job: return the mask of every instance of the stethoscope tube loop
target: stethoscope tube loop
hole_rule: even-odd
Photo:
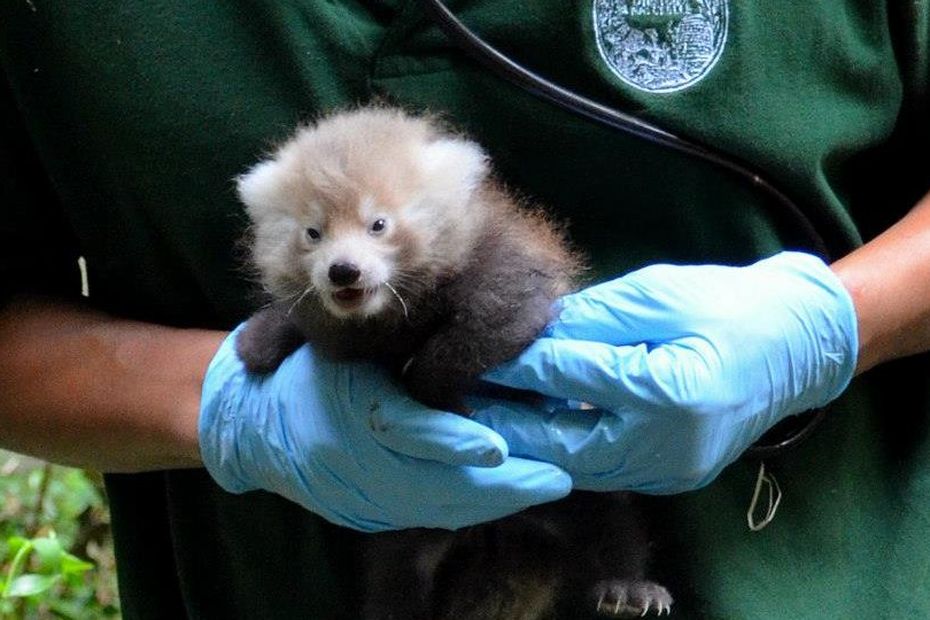
[[[804,212],[786,195],[757,173],[736,160],[713,151],[704,146],[671,133],[641,119],[604,105],[552,82],[519,64],[486,42],[467,27],[439,0],[421,0],[421,5],[442,31],[464,51],[493,73],[535,95],[571,112],[660,146],[695,157],[731,172],[769,196],[788,213],[811,243],[809,250],[825,258],[830,256],[826,243]]]

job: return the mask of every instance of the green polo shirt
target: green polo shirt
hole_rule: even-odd
[[[299,122],[331,109],[377,99],[440,113],[487,147],[502,180],[569,221],[572,237],[591,256],[596,280],[656,261],[740,263],[787,248],[814,247],[797,220],[756,189],[714,166],[610,130],[541,101],[476,66],[439,32],[413,0],[231,0],[227,2],[10,0],[0,4],[0,192],[0,291],[79,295],[77,259],[85,256],[93,306],[121,316],[172,325],[230,328],[249,315],[255,304],[235,245],[246,221],[230,181]],[[744,161],[793,198],[836,256],[897,220],[930,187],[928,77],[929,0],[894,3],[836,0],[799,3],[723,0],[467,0],[449,4],[490,43],[552,80]],[[738,619],[930,617],[930,470],[928,365],[920,357],[861,377],[833,407],[817,433],[800,448],[767,463],[785,493],[774,522],[761,533],[747,531],[746,516],[758,463],[738,462],[705,490],[655,500],[656,572],[674,591],[677,617]],[[356,537],[273,495],[257,492],[234,497],[220,490],[203,470],[108,476],[125,618],[356,618],[359,586],[351,549]]]

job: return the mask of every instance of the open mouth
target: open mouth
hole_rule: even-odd
[[[365,288],[355,288],[347,287],[338,290],[332,293],[332,298],[340,308],[347,310],[355,309],[361,305],[367,296]]]

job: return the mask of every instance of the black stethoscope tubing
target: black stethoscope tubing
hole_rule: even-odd
[[[831,255],[825,240],[803,210],[785,194],[747,166],[730,157],[692,141],[682,138],[641,119],[592,100],[552,82],[519,64],[489,44],[463,24],[440,0],[420,0],[423,9],[440,29],[461,49],[493,73],[535,95],[571,112],[649,142],[702,160],[730,172],[765,193],[806,237],[811,245],[810,250],[826,259]],[[776,428],[746,451],[745,455],[757,458],[769,458],[795,446],[809,436],[825,415],[825,411],[820,409],[807,412],[785,422],[792,427],[780,436]],[[770,440],[769,435],[777,436]]]

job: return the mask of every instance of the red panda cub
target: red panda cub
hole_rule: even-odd
[[[251,372],[269,372],[304,342],[331,359],[376,361],[394,369],[413,397],[434,408],[465,412],[463,398],[485,370],[514,357],[534,340],[551,319],[554,301],[573,288],[581,269],[578,256],[570,250],[561,230],[540,211],[523,207],[491,179],[488,158],[479,145],[442,128],[436,121],[385,107],[368,107],[334,114],[300,129],[271,155],[238,179],[238,191],[252,221],[250,241],[251,258],[272,301],[250,319],[237,340],[238,353]],[[370,620],[462,620],[580,618],[589,615],[618,617],[670,610],[672,599],[663,587],[643,579],[647,543],[626,494],[575,493],[568,499],[487,524],[456,531],[417,529],[361,537],[365,579],[363,618]]]

